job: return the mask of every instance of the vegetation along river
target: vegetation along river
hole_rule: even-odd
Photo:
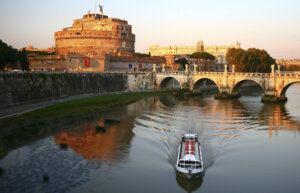
[[[280,104],[261,103],[262,92],[250,89],[241,98],[233,100],[215,100],[213,95],[209,95],[190,97],[177,97],[170,95],[147,97],[127,105],[111,108],[82,118],[57,120],[55,125],[36,125],[55,131],[35,139],[29,138],[27,142],[10,149],[0,157],[0,193],[17,192],[27,193],[42,192],[68,192],[72,193],[89,192],[173,192],[257,192],[272,193],[281,192],[295,193],[300,191],[300,138],[299,134],[300,128],[300,84],[294,84],[287,92],[288,102]],[[176,161],[177,151],[181,136],[186,133],[195,133],[199,135],[204,159],[205,172],[203,177],[192,180],[188,180],[176,174],[174,166]],[[0,143],[13,143],[12,139],[8,138]],[[6,128],[0,128],[2,133]]]

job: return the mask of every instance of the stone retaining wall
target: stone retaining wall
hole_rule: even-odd
[[[93,94],[111,92],[124,91],[128,89],[128,76],[125,74],[116,73],[86,72],[38,72],[34,73],[30,72],[2,72],[0,75],[0,108],[21,104],[31,103],[40,101],[79,95]]]

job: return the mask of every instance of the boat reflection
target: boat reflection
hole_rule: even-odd
[[[189,179],[184,176],[180,173],[176,171],[176,179],[177,183],[181,188],[187,192],[193,192],[199,189],[201,186],[203,182],[203,175],[200,176],[195,178]]]

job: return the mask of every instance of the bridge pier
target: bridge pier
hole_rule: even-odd
[[[267,103],[274,102],[278,103],[276,102],[286,102],[288,100],[286,96],[284,95],[281,96],[279,94],[275,94],[277,93],[273,91],[265,91],[264,95],[261,100],[261,101]],[[275,96],[278,95],[279,95],[279,96]]]
[[[286,96],[283,96],[277,97],[273,95],[264,95],[261,100],[262,102],[267,103],[271,103],[276,102],[274,103],[282,102],[286,102],[288,100]]]
[[[219,90],[219,94],[215,95],[214,98],[217,99],[235,99],[241,97],[241,95],[237,92],[233,92],[231,91],[233,90],[228,87],[221,87]]]

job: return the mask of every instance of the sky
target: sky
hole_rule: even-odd
[[[173,45],[182,46],[196,46],[198,40],[203,40],[204,46],[215,45],[219,46],[235,44],[239,40],[243,49],[253,48],[264,49],[273,57],[277,59],[282,58],[287,59],[296,58],[300,58],[300,0],[183,0],[185,1],[174,0],[55,0],[48,1],[42,0],[0,0],[0,39],[13,47],[18,48],[25,47],[31,45],[37,48],[46,48],[51,46],[55,46],[54,36],[54,32],[63,30],[63,28],[72,26],[74,19],[79,19],[90,10],[93,14],[95,11],[95,2],[104,6],[104,14],[110,17],[123,19],[133,26],[133,32],[136,36],[136,41],[135,46],[136,52],[147,52],[150,45],[167,46]],[[96,11],[99,12],[98,5]]]

